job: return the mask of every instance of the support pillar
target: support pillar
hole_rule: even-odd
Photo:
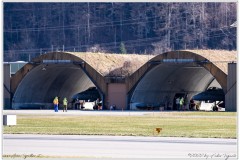
[[[227,85],[227,91],[225,97],[225,110],[228,111],[237,111],[237,94],[236,90],[237,92],[236,83],[236,74],[237,76],[236,67],[237,67],[236,63],[230,63],[228,64],[228,68]]]
[[[3,109],[11,109],[11,98],[10,83],[10,64],[4,64],[4,85],[3,83],[4,91],[4,102],[3,102],[4,104]]]

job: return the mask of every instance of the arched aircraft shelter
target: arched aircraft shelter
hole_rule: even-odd
[[[127,90],[124,88],[125,76],[132,74],[137,69],[146,62],[151,56],[130,55],[137,61],[131,62],[128,55],[120,54],[83,53],[61,52],[54,52],[42,55],[34,59],[18,71],[11,79],[11,93],[13,93],[12,102],[12,108],[16,109],[23,108],[34,107],[39,108],[39,106],[45,108],[51,108],[53,99],[56,95],[61,98],[66,97],[70,100],[72,96],[91,87],[95,86],[98,90],[104,105],[106,107],[114,101],[111,96],[118,96],[116,104],[122,108],[124,107],[126,101],[122,101],[126,96],[121,94]]]
[[[47,108],[51,107],[52,101],[55,96],[71,98],[74,95],[91,87],[96,86],[103,101],[104,109],[109,109],[109,106],[115,104],[118,109],[136,109],[133,104],[140,103],[147,103],[153,105],[161,106],[167,101],[172,104],[176,95],[182,95],[187,94],[189,99],[194,95],[205,90],[210,86],[221,86],[226,95],[228,91],[227,87],[228,63],[236,62],[236,51],[204,50],[186,50],[184,51],[174,51],[161,54],[156,56],[142,55],[107,54],[85,53],[55,52],[42,55],[36,58],[19,70],[11,79],[11,92],[14,93],[12,100],[12,108],[26,108],[30,106],[37,106],[41,105]]]
[[[56,96],[61,97],[59,98],[67,97],[68,100],[71,100],[72,96],[87,89],[91,87],[96,86],[101,96],[103,99],[105,86],[100,82],[104,81],[103,76],[94,69],[85,61],[79,56],[74,55],[74,54],[58,52],[53,53],[45,54],[35,59],[30,63],[26,65],[20,70],[16,74],[11,80],[12,84],[11,90],[15,93],[12,100],[13,108],[23,108],[34,107],[38,108],[39,106],[47,108],[51,107],[53,99]]]
[[[135,109],[137,104],[142,103],[147,104],[150,106],[169,106],[169,108],[176,109],[174,105],[176,97],[183,97],[187,95],[188,101],[195,95],[206,90],[210,86],[221,87],[226,94],[227,90],[227,67],[228,63],[232,61],[236,61],[236,55],[234,52],[212,51],[197,50],[195,51],[181,51],[169,52],[156,56],[143,66],[129,78],[128,86],[129,90],[129,97],[130,109]]]

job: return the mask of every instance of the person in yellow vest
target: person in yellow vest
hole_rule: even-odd
[[[66,96],[63,100],[63,112],[66,111],[67,113],[67,104],[68,102]]]
[[[183,110],[184,100],[183,96],[180,100],[180,110]]]
[[[58,112],[58,103],[59,105],[58,97],[55,97],[53,101],[54,107],[55,112]]]

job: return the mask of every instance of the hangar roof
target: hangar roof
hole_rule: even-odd
[[[210,61],[214,64],[226,74],[227,74],[228,70],[227,68],[227,64],[230,62],[236,62],[237,60],[237,51],[233,51],[219,50],[185,50],[187,51],[195,53],[203,57],[204,57]]]
[[[132,74],[149,60],[155,56],[153,55],[148,55],[128,54],[109,54],[103,53],[77,52],[67,52],[69,53],[80,58],[86,62],[90,65],[97,71],[104,76],[124,76]]]
[[[80,58],[86,62],[94,68],[98,72],[102,75],[105,76],[125,76],[130,75],[146,63],[153,58],[157,56],[158,55],[149,55],[127,54],[112,54],[100,53],[80,52],[66,52]],[[207,59],[217,66],[219,68],[226,74],[227,74],[227,63],[232,62],[236,62],[237,60],[237,51],[215,50],[183,50],[181,51],[186,51],[194,53],[203,57]]]

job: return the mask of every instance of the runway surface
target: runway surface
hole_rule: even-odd
[[[39,155],[37,154],[52,156],[73,157],[106,158],[201,158],[210,159],[214,158],[223,159],[237,158],[237,139],[197,138],[187,138],[165,137],[142,137],[120,136],[95,136],[73,135],[39,135],[3,134],[3,154],[30,154]]]

